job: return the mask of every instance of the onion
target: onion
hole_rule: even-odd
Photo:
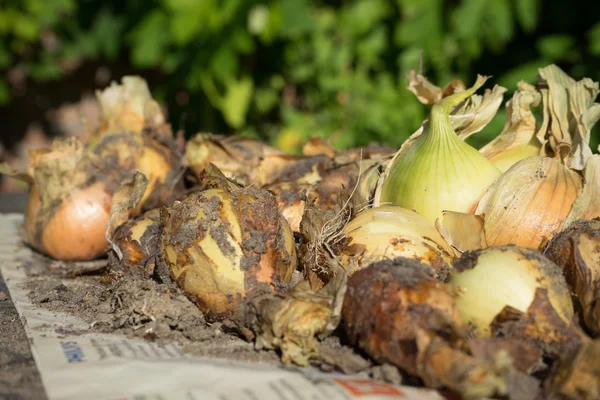
[[[102,117],[100,133],[109,132],[130,132],[140,134],[145,127],[157,127],[165,123],[165,118],[158,103],[152,97],[146,81],[138,76],[124,76],[121,81],[121,85],[114,82],[107,88],[102,91],[97,91],[96,95],[101,107]]]
[[[595,336],[600,335],[600,219],[588,221],[576,221],[553,238],[544,249],[544,254],[563,268],[568,282],[574,295],[573,300],[577,305],[584,324]]]
[[[543,157],[529,157],[517,163],[501,176],[488,190],[478,204],[475,213],[484,216],[486,237],[488,245],[493,246],[508,244],[515,244],[522,247],[537,248],[549,240],[559,231],[564,220],[568,215],[575,200],[581,191],[582,183],[579,175],[551,158]]]
[[[288,224],[278,211],[275,199],[266,191],[253,188],[236,190],[221,188],[215,188],[192,194],[163,213],[163,232],[161,238],[161,255],[171,272],[171,276],[197,303],[200,309],[215,318],[233,316],[247,295],[260,291],[270,292],[289,283],[297,263],[294,239]]]
[[[394,206],[385,206],[368,209],[356,215],[344,228],[342,232],[345,238],[343,250],[338,254],[342,263],[351,274],[362,267],[382,259],[393,259],[399,257],[411,258],[432,266],[439,275],[445,273],[453,258],[453,249],[442,237],[430,221],[413,211]]]
[[[573,308],[568,287],[559,267],[536,251],[512,246],[500,246],[464,253],[460,259],[454,262],[450,282],[457,294],[456,301],[457,308],[463,319],[472,325],[475,332],[481,336],[490,336],[490,322],[507,306],[525,313],[533,301],[538,288],[546,289],[551,304],[561,318],[568,324],[573,318]]]
[[[53,142],[53,150],[44,150],[33,153],[29,169],[33,182],[25,215],[25,231],[26,241],[33,247],[43,253],[60,260],[91,260],[104,254],[109,247],[105,236],[110,214],[112,196],[124,176],[117,170],[111,169],[94,155],[86,151],[81,142],[74,138],[63,140]]]
[[[181,156],[174,141],[172,132],[157,102],[152,98],[146,82],[139,77],[123,77],[121,85],[114,83],[107,89],[96,93],[102,110],[102,125],[90,145],[90,149],[117,168],[121,168],[130,173],[141,172],[148,180],[146,191],[139,205],[140,209],[150,209],[171,203],[174,197],[174,191],[183,189],[183,183],[180,179],[182,174]]]
[[[225,137],[209,134],[198,134],[187,143],[185,153],[184,162],[198,177],[210,162],[221,170],[226,177],[247,185],[255,183],[257,169],[264,156],[285,154],[281,151],[254,139],[234,136]]]
[[[117,228],[111,238],[112,245],[118,247],[120,256],[120,260],[115,252],[110,252],[110,260],[111,272],[113,276],[118,277],[125,274],[131,274],[146,277],[152,275],[155,269],[156,263],[155,255],[157,255],[161,229],[160,213],[158,209],[153,209],[145,214],[122,225]]]
[[[405,150],[401,149],[387,168],[375,198],[375,205],[395,205],[414,210],[434,223],[444,210],[468,213],[472,206],[500,174],[499,170],[475,149],[459,138],[453,128],[448,115],[454,107],[466,99],[485,83],[486,78],[479,76],[474,86],[468,90],[446,97],[433,106],[429,119],[423,129],[423,133]]]

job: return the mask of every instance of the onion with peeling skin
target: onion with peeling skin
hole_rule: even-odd
[[[399,257],[415,259],[422,263],[433,266],[438,274],[445,274],[449,265],[453,259],[453,251],[451,246],[446,242],[433,225],[427,219],[413,211],[394,206],[384,206],[368,209],[356,215],[344,228],[342,232],[345,238],[345,244],[338,255],[342,263],[351,274],[364,266],[382,259],[393,259]]]
[[[141,77],[123,77],[121,86],[115,83],[103,91],[97,91],[97,97],[102,109],[102,125],[90,144],[90,149],[116,168],[121,168],[130,173],[141,172],[148,180],[147,188],[138,208],[146,210],[170,204],[174,197],[173,191],[183,190],[181,156],[176,146],[170,126],[165,122],[165,118],[158,104],[152,97],[146,82]]]
[[[276,202],[272,195],[266,191],[254,188],[238,189],[215,188],[192,194],[169,209],[164,209],[161,217],[163,226],[160,248],[162,258],[171,272],[171,276],[198,305],[201,310],[213,318],[233,317],[248,295],[264,291],[270,292],[285,287],[290,281],[297,262],[294,238],[288,224],[278,211]]]
[[[108,248],[106,237],[106,227],[109,220],[112,196],[123,178],[123,174],[119,171],[110,168],[94,155],[86,151],[81,142],[74,138],[54,142],[52,150],[43,150],[33,153],[29,171],[33,182],[25,215],[25,231],[26,241],[33,247],[43,253],[60,260],[90,260],[105,254]]]
[[[474,213],[484,216],[486,237],[488,245],[495,246],[510,244],[537,249],[549,240],[559,231],[575,200],[582,190],[582,181],[579,175],[553,159],[546,157],[529,157],[517,163],[501,176],[487,191],[478,204]]]
[[[547,289],[550,302],[558,314],[567,324],[571,322],[574,314],[568,286],[559,267],[535,250],[520,248],[513,246],[502,246],[467,252],[459,259],[454,262],[449,281],[456,293],[456,301],[457,308],[463,319],[471,324],[478,336],[490,336],[490,323],[507,305],[525,313],[534,299],[537,288]]]

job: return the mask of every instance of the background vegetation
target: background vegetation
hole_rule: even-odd
[[[167,105],[174,128],[183,127],[189,135],[199,130],[254,135],[274,142],[287,149],[296,149],[308,136],[326,136],[338,147],[363,145],[374,140],[399,145],[423,120],[427,112],[405,88],[407,71],[418,67],[421,51],[423,72],[435,83],[444,84],[456,76],[471,84],[476,73],[494,75],[493,82],[509,87],[508,97],[520,78],[534,83],[537,67],[556,62],[575,78],[587,76],[600,81],[600,6],[597,2],[542,0],[340,0],[336,1],[282,0],[115,0],[111,1],[73,0],[4,0],[0,15],[0,99],[6,108],[21,95],[19,83],[43,85],[50,81],[72,85],[68,79],[89,65],[105,66],[115,80],[123,73],[137,73],[149,79],[154,94]],[[500,131],[504,117],[500,114],[485,131],[472,137],[478,146]],[[96,86],[92,80],[78,85]]]

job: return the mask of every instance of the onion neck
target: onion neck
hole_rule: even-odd
[[[440,141],[451,136],[459,140],[456,133],[452,127],[449,116],[453,108],[472,95],[485,83],[488,78],[478,75],[477,81],[475,83],[472,87],[464,91],[446,97],[433,105],[427,124],[422,135],[434,141]]]

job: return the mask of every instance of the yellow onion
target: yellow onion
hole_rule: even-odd
[[[395,205],[414,210],[432,222],[441,217],[443,211],[468,212],[475,203],[500,174],[499,170],[479,152],[458,137],[449,118],[452,108],[466,99],[485,83],[486,78],[479,76],[474,86],[467,90],[444,98],[433,106],[429,119],[424,126],[422,134],[407,148],[398,152],[386,170],[375,198],[375,205]]]
[[[522,247],[537,248],[548,241],[557,233],[582,189],[582,183],[579,175],[553,159],[545,157],[529,157],[517,163],[502,175],[488,190],[478,204],[475,213],[484,216],[485,222],[484,226],[488,245],[493,246],[508,244],[515,244]]]
[[[98,91],[97,95],[102,111],[102,125],[90,145],[90,149],[106,161],[131,173],[140,172],[149,180],[146,190],[138,208],[150,209],[170,203],[174,196],[174,191],[182,189],[183,183],[180,178],[182,173],[181,156],[177,148],[169,125],[165,123],[165,118],[158,104],[152,97],[145,81],[139,77],[123,77],[121,86],[115,83],[103,91]]]
[[[111,208],[111,199],[123,176],[118,170],[110,169],[94,155],[86,151],[85,147],[75,137],[64,140],[54,141],[52,150],[45,150],[34,152],[28,170],[33,182],[25,215],[25,239],[33,247],[43,253],[60,260],[90,260],[105,254],[108,248],[108,243],[105,236]]]
[[[148,184],[139,208],[150,209],[163,205],[170,204],[176,190],[182,190],[181,176],[182,168],[179,154],[172,141],[159,140],[147,134],[115,133],[105,133],[92,150],[109,163],[130,173],[141,172],[148,180]]]
[[[115,275],[120,275],[130,273],[141,276],[149,276],[153,274],[156,265],[156,261],[155,257],[158,251],[161,228],[160,214],[159,209],[154,209],[136,218],[131,220],[117,228],[111,238],[112,246],[118,247],[119,255],[114,252],[109,252],[111,263],[111,272]]]
[[[583,322],[590,332],[597,336],[600,334],[600,219],[582,220],[576,221],[553,238],[544,249],[544,255],[561,266],[573,293],[573,300],[578,306],[578,310],[582,317]]]
[[[449,281],[457,295],[455,300],[458,311],[464,320],[471,325],[476,333],[481,336],[490,336],[490,323],[505,307],[509,306],[525,313],[533,301],[538,287],[547,290],[550,302],[557,313],[567,324],[571,322],[574,313],[569,290],[561,270],[558,266],[535,250],[508,246],[499,246],[464,253],[462,257],[454,262]]]
[[[392,259],[400,257],[415,259],[422,263],[433,266],[438,274],[445,273],[453,258],[453,249],[442,237],[430,221],[413,211],[395,206],[384,206],[368,209],[356,215],[344,228],[342,232],[345,238],[345,245],[339,255],[341,261],[351,275],[356,270],[382,259]]]
[[[192,194],[182,201],[175,203],[171,209],[164,209],[162,220],[161,255],[171,272],[171,276],[198,305],[201,310],[214,318],[233,316],[249,294],[264,291],[270,292],[289,283],[297,263],[294,239],[288,224],[278,211],[275,199],[266,191],[254,188],[236,190],[215,188]]]

